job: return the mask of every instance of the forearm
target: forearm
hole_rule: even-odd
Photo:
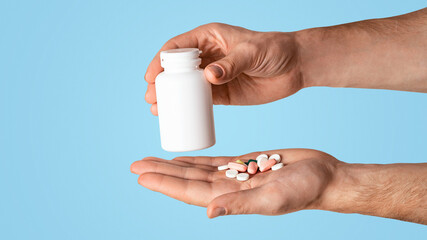
[[[296,40],[299,46],[299,65],[305,87],[316,86],[344,87],[386,89],[423,92],[427,92],[427,8],[415,12],[391,18],[369,20],[329,27],[309,29],[296,32]]]
[[[336,174],[330,186],[325,190],[318,207],[320,209],[344,213],[357,213],[396,219],[419,223],[423,224],[427,224],[427,163],[413,164],[390,164],[386,165],[370,164],[350,164],[342,163],[337,166]]]

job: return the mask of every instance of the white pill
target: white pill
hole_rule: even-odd
[[[283,167],[285,165],[282,163],[278,163],[274,165],[270,168],[274,171],[277,170]]]
[[[267,158],[268,160],[268,155],[266,154],[261,154],[255,159],[258,161],[262,158]]]
[[[218,169],[219,171],[228,169],[228,165],[220,165],[222,166],[218,166]]]
[[[247,173],[238,173],[236,177],[238,181],[245,181],[249,179],[249,174]]]
[[[235,178],[236,176],[237,174],[238,176],[238,171],[234,169],[229,169],[231,170],[227,170],[226,173],[226,177],[231,178]]]
[[[257,164],[260,169],[261,165],[265,166],[263,165],[269,160],[265,157],[260,157],[262,158],[257,159]]]
[[[278,164],[281,160],[281,158],[279,154],[274,154],[270,156],[269,159],[270,160],[271,159],[275,159]]]

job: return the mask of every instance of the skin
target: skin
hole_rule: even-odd
[[[157,116],[157,107],[155,89],[155,78],[162,70],[159,58],[160,51],[176,48],[194,47],[202,50],[202,67],[207,80],[213,84],[212,88],[214,104],[231,105],[250,105],[267,103],[290,96],[303,88],[316,86],[370,88],[422,92],[427,92],[427,8],[415,12],[390,18],[369,20],[330,27],[309,29],[290,33],[276,32],[257,32],[234,26],[216,23],[204,25],[173,38],[162,47],[148,67],[145,78],[148,83],[145,99],[151,105],[151,112]],[[258,173],[245,182],[227,179],[223,172],[218,172],[216,167],[232,161],[237,157],[183,157],[167,160],[150,157],[132,164],[131,171],[139,176],[139,184],[190,204],[207,207],[208,217],[235,214],[252,214],[277,215],[307,209],[320,209],[345,213],[359,213],[427,224],[427,163],[378,165],[344,163],[325,153],[307,149],[286,149],[266,152],[281,154],[287,166],[277,171]],[[251,153],[237,158],[247,159],[256,157],[259,153]]]

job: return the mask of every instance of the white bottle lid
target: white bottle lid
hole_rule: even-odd
[[[162,68],[173,67],[198,66],[201,62],[201,60],[198,56],[203,52],[196,48],[179,48],[177,49],[166,50],[161,52],[160,53],[161,64]]]

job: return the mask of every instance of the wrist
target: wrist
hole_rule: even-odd
[[[318,209],[343,213],[355,213],[396,219],[421,223],[426,224],[426,199],[425,194],[426,188],[424,184],[427,179],[426,174],[427,164],[388,164],[384,165],[380,164],[349,164],[340,162],[336,167],[333,179],[322,195],[317,208]]]
[[[324,64],[328,64],[331,60],[330,57],[324,55],[325,53],[322,48],[323,48],[324,41],[323,37],[325,30],[324,28],[314,28],[302,30],[295,32],[295,37],[296,43],[298,47],[298,66],[302,80],[303,88],[318,86],[328,86],[327,77],[325,78]],[[322,61],[321,58],[326,58]],[[329,62],[324,62],[327,60]]]
[[[393,186],[389,184],[393,181],[394,176],[394,172],[399,171],[399,167],[396,168],[396,165],[368,164],[354,164],[342,163],[337,166],[336,170],[336,174],[332,182],[325,195],[325,201],[322,202],[322,208],[325,210],[343,213],[355,213],[385,217],[389,214],[384,206],[388,201],[387,197],[388,191],[393,191]]]
[[[351,164],[342,162],[337,164],[333,178],[331,182],[325,190],[318,207],[318,209],[343,213],[360,213],[365,211],[359,208],[365,204],[360,202],[360,195],[364,192],[363,188],[367,186],[365,177],[369,177],[369,173],[375,168],[375,165],[367,164]]]

